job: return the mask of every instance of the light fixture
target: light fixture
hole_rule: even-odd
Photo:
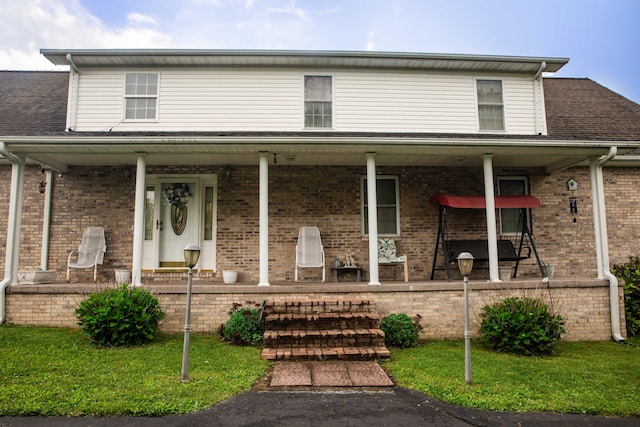
[[[472,381],[471,374],[470,345],[469,314],[468,283],[468,277],[472,270],[474,258],[472,254],[468,252],[462,252],[457,256],[458,267],[463,277],[464,285],[464,328],[465,350],[465,382],[470,385]]]
[[[200,253],[200,247],[194,244],[188,244],[184,249],[184,257],[186,265],[191,269],[196,265],[199,259]]]
[[[183,353],[182,368],[182,382],[188,382],[189,346],[191,299],[193,268],[198,262],[200,254],[200,247],[195,244],[189,244],[183,249],[185,262],[189,269],[188,274],[187,296],[185,320]]]

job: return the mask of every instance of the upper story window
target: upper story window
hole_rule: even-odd
[[[381,175],[376,177],[377,220],[378,235],[391,235],[396,236],[400,234],[399,221],[398,176],[389,176]],[[368,212],[369,206],[368,202],[367,183],[366,177],[362,177],[361,185],[362,203],[363,235],[369,235]]]
[[[158,73],[127,73],[125,77],[125,119],[130,120],[151,120],[156,119],[157,107],[158,85]]]
[[[480,131],[501,131],[505,130],[504,119],[504,110],[502,84],[501,80],[480,80],[476,80],[479,124]]]
[[[514,235],[522,232],[523,220],[526,224],[531,232],[530,209],[525,210],[526,213],[522,219],[520,216],[521,209],[517,208],[499,208],[500,220],[500,233],[503,235]],[[498,177],[498,194],[502,196],[525,195],[529,194],[527,177],[521,176],[507,176],[503,177]]]
[[[305,128],[332,128],[332,76],[304,76],[304,106]]]

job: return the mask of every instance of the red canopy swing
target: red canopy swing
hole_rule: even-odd
[[[475,259],[479,261],[488,261],[488,242],[484,240],[446,240],[446,225],[444,219],[447,208],[486,209],[486,199],[482,196],[456,196],[441,194],[430,197],[430,203],[439,207],[439,225],[434,254],[431,278],[433,280],[435,274],[438,250],[441,243],[445,261],[445,265],[448,279],[451,280],[450,263],[456,260],[458,255],[462,252],[471,252]],[[516,196],[495,196],[495,208],[514,208],[519,209],[519,220],[518,229],[521,229],[517,253],[510,240],[498,240],[498,260],[503,261],[516,261],[513,277],[517,276],[519,262],[530,257],[530,252],[533,251],[543,277],[547,277],[545,268],[538,255],[532,235],[526,220],[526,209],[540,207],[541,203],[537,198],[527,195],[518,195]],[[529,253],[525,256],[523,252],[525,234],[529,241]]]

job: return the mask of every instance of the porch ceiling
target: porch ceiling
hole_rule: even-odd
[[[146,153],[146,165],[258,165],[258,152],[270,152],[270,164],[278,166],[326,165],[365,166],[367,152],[375,152],[377,166],[441,166],[456,167],[481,166],[483,154],[492,153],[494,166],[505,166],[535,168],[544,167],[550,173],[585,161],[589,158],[606,154],[611,146],[618,146],[618,154],[632,151],[636,145],[604,141],[596,142],[575,141],[467,139],[427,138],[316,138],[276,137],[244,138],[222,137],[215,138],[155,137],[140,138],[122,137],[67,137],[41,138],[10,137],[3,139],[11,153],[25,155],[30,162],[47,166],[63,172],[69,165],[102,166],[135,166],[138,153]]]

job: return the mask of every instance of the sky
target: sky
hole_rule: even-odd
[[[45,70],[56,69],[39,53],[40,49],[246,49],[366,51],[496,55],[569,58],[570,62],[553,76],[564,77],[589,78],[640,104],[640,0],[281,0],[0,0],[0,70]]]

